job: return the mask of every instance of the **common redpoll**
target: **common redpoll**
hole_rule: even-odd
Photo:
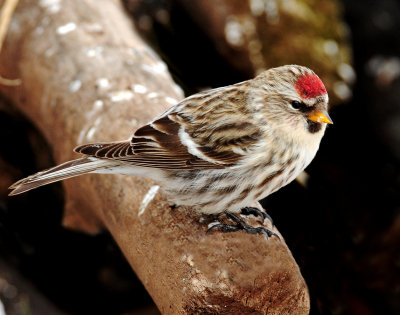
[[[304,66],[290,65],[267,70],[251,80],[199,93],[186,98],[146,125],[138,129],[130,140],[107,143],[95,143],[79,146],[74,150],[84,156],[38,173],[17,182],[9,188],[14,190],[9,195],[15,195],[43,185],[87,173],[103,173],[122,174],[148,177],[160,182],[171,198],[177,205],[190,205],[203,214],[239,213],[242,209],[267,196],[295,179],[313,159],[318,149],[327,124],[333,123],[327,113],[328,99],[327,92],[322,82],[314,72]]]

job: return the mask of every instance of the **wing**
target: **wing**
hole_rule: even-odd
[[[237,107],[241,100],[228,99],[229,93],[222,91],[217,99],[213,99],[215,93],[205,93],[197,94],[188,98],[152,122],[138,129],[130,141],[107,143],[88,144],[77,147],[74,151],[87,155],[116,160],[138,166],[177,170],[198,169],[218,169],[237,165],[244,158],[251,147],[259,141],[260,135],[259,129],[247,119]],[[201,107],[195,105],[200,103],[205,105]]]

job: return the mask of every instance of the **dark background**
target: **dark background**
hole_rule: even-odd
[[[350,30],[347,43],[352,52],[352,63],[357,79],[351,88],[353,97],[345,101],[333,100],[331,116],[335,124],[328,128],[316,158],[307,170],[310,180],[306,188],[294,182],[264,200],[263,204],[288,243],[309,287],[311,299],[311,314],[400,314],[400,2],[393,0],[368,1],[354,0],[341,2],[341,17]],[[0,215],[0,298],[11,314],[157,314],[157,310],[141,284],[136,278],[109,234],[91,236],[66,230],[61,225],[63,202],[62,184],[53,184],[14,198],[7,198],[5,187],[1,184]],[[206,30],[193,20],[185,1],[125,1],[127,8],[136,19],[144,15],[151,17],[151,27],[144,30],[139,28],[146,39],[167,63],[177,82],[190,94],[206,87],[215,87],[237,82],[252,77],[251,69],[236,68],[214,44]],[[38,130],[4,99],[0,108],[0,132],[2,139],[0,150],[0,172],[17,177],[26,176],[53,164],[51,150]],[[169,19],[165,21],[156,14],[161,10],[168,12]]]

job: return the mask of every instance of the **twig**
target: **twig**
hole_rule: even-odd
[[[10,21],[14,11],[17,5],[19,0],[6,0],[1,10],[0,15],[0,51],[1,53],[2,46],[7,33]],[[2,85],[13,86],[17,86],[21,84],[21,80],[19,79],[7,79],[0,76],[0,84]]]
[[[1,85],[12,86],[19,86],[21,83],[21,79],[8,79],[1,76],[0,77],[0,83]]]

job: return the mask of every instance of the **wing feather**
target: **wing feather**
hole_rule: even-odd
[[[75,151],[83,154],[100,158],[111,159],[130,164],[141,166],[165,169],[181,170],[190,169],[215,169],[228,167],[239,164],[249,149],[260,140],[261,135],[256,125],[248,117],[241,115],[244,111],[237,108],[245,103],[244,99],[237,99],[246,97],[244,93],[238,93],[235,89],[241,86],[237,85],[230,90],[219,91],[220,95],[216,97],[215,93],[203,93],[191,97],[176,105],[174,110],[170,110],[152,122],[138,129],[134,134],[130,141],[88,144],[77,147]],[[204,106],[200,111],[198,105],[192,105],[197,96]]]

